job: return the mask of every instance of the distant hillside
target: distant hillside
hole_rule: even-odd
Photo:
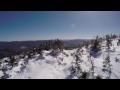
[[[7,48],[17,50],[21,49],[21,47],[27,47],[23,49],[30,49],[34,46],[37,47],[41,44],[44,44],[50,40],[40,40],[38,41],[20,41],[6,42],[0,42],[0,49]],[[72,40],[61,40],[69,47],[76,47],[80,44],[86,41],[88,41],[88,39],[76,39]]]
[[[16,54],[18,52],[22,52],[32,50],[33,46],[38,47],[39,47],[40,44],[44,44],[50,40],[38,40],[36,41],[19,41],[5,42],[0,42],[0,58],[2,58],[8,56],[8,54],[13,53],[11,54]],[[62,40],[67,47],[78,47],[78,45],[86,41],[89,41],[86,39],[76,39],[72,40]]]
[[[63,40],[63,41],[65,44],[66,45],[69,47],[78,47],[78,45],[84,43],[82,42],[90,41],[90,39],[76,39],[72,40]]]

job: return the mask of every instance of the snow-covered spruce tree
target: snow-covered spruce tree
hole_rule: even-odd
[[[20,55],[20,53],[21,52],[17,51],[17,55]]]
[[[120,60],[116,57],[115,60],[117,62]]]
[[[99,39],[99,36],[97,34],[96,39]]]
[[[48,45],[48,50],[52,49],[53,42],[49,40]]]
[[[76,49],[76,54],[81,56],[82,58],[83,51],[82,50],[82,46],[80,44],[77,50]]]
[[[106,40],[110,39],[110,35],[106,35]]]
[[[81,79],[89,79],[89,73],[85,71],[83,72],[82,72],[80,77],[78,78]]]
[[[49,49],[48,46],[49,48],[47,41],[45,45],[45,50],[49,50]]]
[[[102,71],[105,72],[107,72],[108,76],[107,75],[107,79],[110,79],[111,73],[112,73],[111,68],[110,60],[110,56],[108,54],[107,57],[106,57],[104,62],[103,63],[103,67]]]
[[[43,50],[44,48],[43,49],[43,44],[41,44],[42,46],[40,47],[39,45],[39,48],[38,48],[34,46],[33,45],[33,50],[31,51],[31,55],[35,55],[38,54],[42,47]]]
[[[60,52],[60,50],[57,46],[53,46],[53,48],[51,52],[51,53],[53,56],[57,56]]]
[[[2,62],[0,58],[0,70],[2,67],[1,66]]]
[[[85,44],[85,48],[88,49],[89,43],[90,42],[86,42]]]
[[[88,57],[88,61],[89,61],[91,65],[90,70],[90,74],[92,79],[95,79],[94,72],[94,67],[95,69],[94,62],[94,61],[91,57],[91,53]]]
[[[91,51],[97,52],[101,50],[101,47],[97,38],[96,40],[94,40],[93,44],[91,46]]]
[[[70,56],[65,52],[61,52],[67,57]]]
[[[106,37],[104,35],[102,38],[102,41],[105,41],[106,39]]]
[[[94,76],[94,68],[95,68],[93,60],[90,60],[91,64],[91,69],[90,67],[92,78],[92,79],[96,78]]]
[[[92,39],[90,42],[91,45],[94,44],[94,40]]]
[[[33,52],[37,51],[36,50],[35,46],[33,46]]]
[[[78,48],[81,49],[82,47],[82,45],[78,45]]]
[[[80,48],[79,47],[76,51],[76,53],[79,53],[80,52]]]
[[[2,66],[0,68],[3,73],[3,75],[4,76],[0,77],[0,79],[6,79],[10,77],[8,76],[10,75],[6,74],[7,68],[5,63],[4,65],[5,62],[1,62]],[[10,63],[11,62],[6,62],[9,63],[8,65],[10,65]],[[12,70],[12,67],[11,68]]]
[[[112,42],[109,37],[108,39],[107,37],[106,41],[107,41],[106,45],[108,48],[109,50],[111,45],[112,47]]]
[[[110,41],[108,39],[106,44],[108,48],[109,50],[110,48]]]
[[[78,72],[77,71],[81,70],[80,64],[82,61],[78,55],[75,55],[75,61],[71,63],[73,64],[71,71],[71,74],[74,74]],[[75,73],[73,73],[73,72],[74,72]]]
[[[37,50],[37,54],[41,54],[39,55],[43,56],[43,50],[48,50],[48,47],[46,46],[47,44],[46,42],[46,45],[42,44],[41,44]]]
[[[108,35],[106,35],[106,45],[108,48],[109,50],[111,45],[112,46],[111,40],[112,41],[110,36]]]
[[[0,78],[2,79],[6,79],[10,77],[8,76],[10,75],[6,74],[6,70],[4,70],[2,69],[4,75]]]
[[[46,42],[45,46],[45,50],[49,50],[53,47],[51,45],[51,41],[47,42],[49,43]]]
[[[81,57],[82,53],[81,51],[82,49],[82,44],[80,44],[79,46],[78,44],[78,49],[76,50],[76,54],[80,55]]]
[[[79,76],[82,71],[80,64],[82,62],[81,58],[77,55],[75,55],[75,62],[72,62],[73,66],[72,64],[71,73],[71,74],[76,75],[77,75],[78,79],[80,76]]]
[[[37,52],[39,53],[37,54],[40,54],[41,58],[43,55],[43,50],[41,50]]]
[[[82,49],[80,50],[81,54],[82,56],[84,51],[83,49]]]
[[[28,58],[31,59],[32,57],[31,52],[28,53]]]
[[[64,46],[63,42],[58,39],[56,39],[53,44],[52,50],[53,49],[51,53],[52,53],[53,56],[57,56],[62,50],[63,52]]]
[[[117,35],[114,34],[113,37],[114,41],[117,37]]]
[[[22,55],[21,53],[19,57],[23,59],[23,57],[24,59],[27,54],[28,53],[22,52]]]
[[[10,55],[9,59],[10,57],[10,62],[9,62],[12,67],[14,66],[16,60],[15,57]]]
[[[103,40],[101,36],[98,40],[100,43],[101,44],[102,44]]]
[[[38,50],[41,51],[41,50],[45,50],[45,46],[46,45],[42,44],[40,45]]]
[[[113,39],[113,35],[112,34],[108,36],[110,36],[110,39]]]
[[[119,46],[120,44],[120,39],[118,39],[117,46]]]
[[[81,58],[77,55],[75,55],[75,59],[76,57],[75,61],[77,62],[75,62],[78,67],[79,65],[83,60],[81,60]]]
[[[99,74],[98,76],[97,74],[96,79],[102,79],[102,78]]]

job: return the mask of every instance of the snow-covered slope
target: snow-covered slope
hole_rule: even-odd
[[[10,60],[7,58],[5,58],[1,60],[1,64],[0,77],[3,78],[2,76],[4,76],[4,78],[13,79],[76,79],[80,77],[81,73],[82,72],[77,72],[73,74],[71,74],[71,69],[73,66],[73,62],[75,62],[75,55],[78,55],[82,61],[83,62],[79,63],[83,73],[85,71],[89,73],[89,79],[95,79],[95,76],[99,75],[100,76],[104,79],[110,78],[111,79],[119,79],[120,77],[120,46],[117,46],[118,39],[112,41],[112,47],[111,45],[109,51],[106,46],[106,41],[102,42],[102,46],[101,51],[97,53],[93,53],[93,54],[90,59],[89,54],[89,47],[87,50],[84,46],[81,50],[83,50],[83,55],[80,50],[77,52],[78,49],[68,50],[64,50],[57,55],[59,56],[53,56],[51,55],[51,51],[43,51],[43,55],[42,58],[39,54],[33,55],[35,56],[28,60],[27,55],[24,59],[20,59],[18,65],[12,68],[8,65],[7,66],[7,62],[4,61],[6,60]],[[108,67],[106,63],[105,62],[105,58],[109,55],[110,57],[110,67]],[[92,73],[91,68],[92,67],[91,60],[93,61],[94,67],[94,77],[90,74]],[[5,69],[5,75],[3,72]]]

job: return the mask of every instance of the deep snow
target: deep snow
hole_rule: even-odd
[[[8,79],[76,79],[79,77],[76,75],[71,75],[71,71],[70,70],[72,66],[72,64],[75,60],[75,55],[73,54],[77,54],[76,51],[78,49],[74,49],[72,50],[63,50],[63,52],[59,53],[60,54],[56,57],[51,55],[50,52],[52,51],[43,51],[43,57],[42,57],[38,54],[33,57],[33,58],[28,60],[27,55],[24,59],[20,59],[18,65],[18,66],[12,68],[3,61],[8,60],[10,59],[6,58],[5,58],[1,60],[1,69],[3,69],[3,66],[6,71],[6,74],[10,75]],[[110,59],[111,69],[112,73],[111,74],[110,79],[119,79],[120,77],[120,46],[117,46],[117,41],[118,41],[117,39],[112,41],[112,46],[110,46],[110,50],[107,50],[107,47],[102,47],[102,50],[98,53],[93,53],[93,56],[90,58],[92,59],[94,63],[95,68],[94,72],[95,70],[94,76],[100,75],[103,79],[106,79],[109,75],[109,73],[105,71],[103,71],[104,67],[103,67],[105,59],[109,53]],[[88,50],[84,47],[83,48],[83,55],[79,57],[83,60],[80,65],[82,69],[82,71],[90,72],[91,64],[89,60],[88,59],[89,54]],[[2,70],[0,70],[0,76],[1,78],[4,74]],[[102,41],[102,46],[106,46],[106,41],[104,41],[103,43]],[[67,54],[69,55],[67,57],[66,53]],[[116,59],[117,57],[117,61],[116,63]],[[91,79],[93,78],[91,77],[90,77]],[[64,54],[65,52],[66,54]]]

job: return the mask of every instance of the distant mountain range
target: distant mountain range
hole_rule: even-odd
[[[0,42],[0,49],[6,48],[15,50],[26,49],[30,49],[34,46],[37,47],[41,44],[44,44],[50,40],[38,40],[36,41],[19,41],[5,42]],[[66,46],[67,45],[69,47],[76,47],[80,44],[86,41],[89,41],[91,39],[76,39],[72,40],[62,40]]]
[[[10,54],[10,52],[15,53],[19,51],[19,52],[32,50],[32,48],[33,46],[38,47],[39,47],[40,44],[44,44],[50,40],[38,40],[36,41],[19,41],[5,42],[1,41],[3,42],[0,42],[0,58],[1,58],[8,55],[8,51]],[[89,41],[91,39],[75,39],[71,40],[60,40],[63,41],[66,46],[69,47],[78,47],[78,45],[86,41]]]
[[[69,47],[78,47],[78,45],[83,43],[87,41],[90,41],[92,39],[75,39],[73,40],[62,40],[64,43],[65,44]]]

